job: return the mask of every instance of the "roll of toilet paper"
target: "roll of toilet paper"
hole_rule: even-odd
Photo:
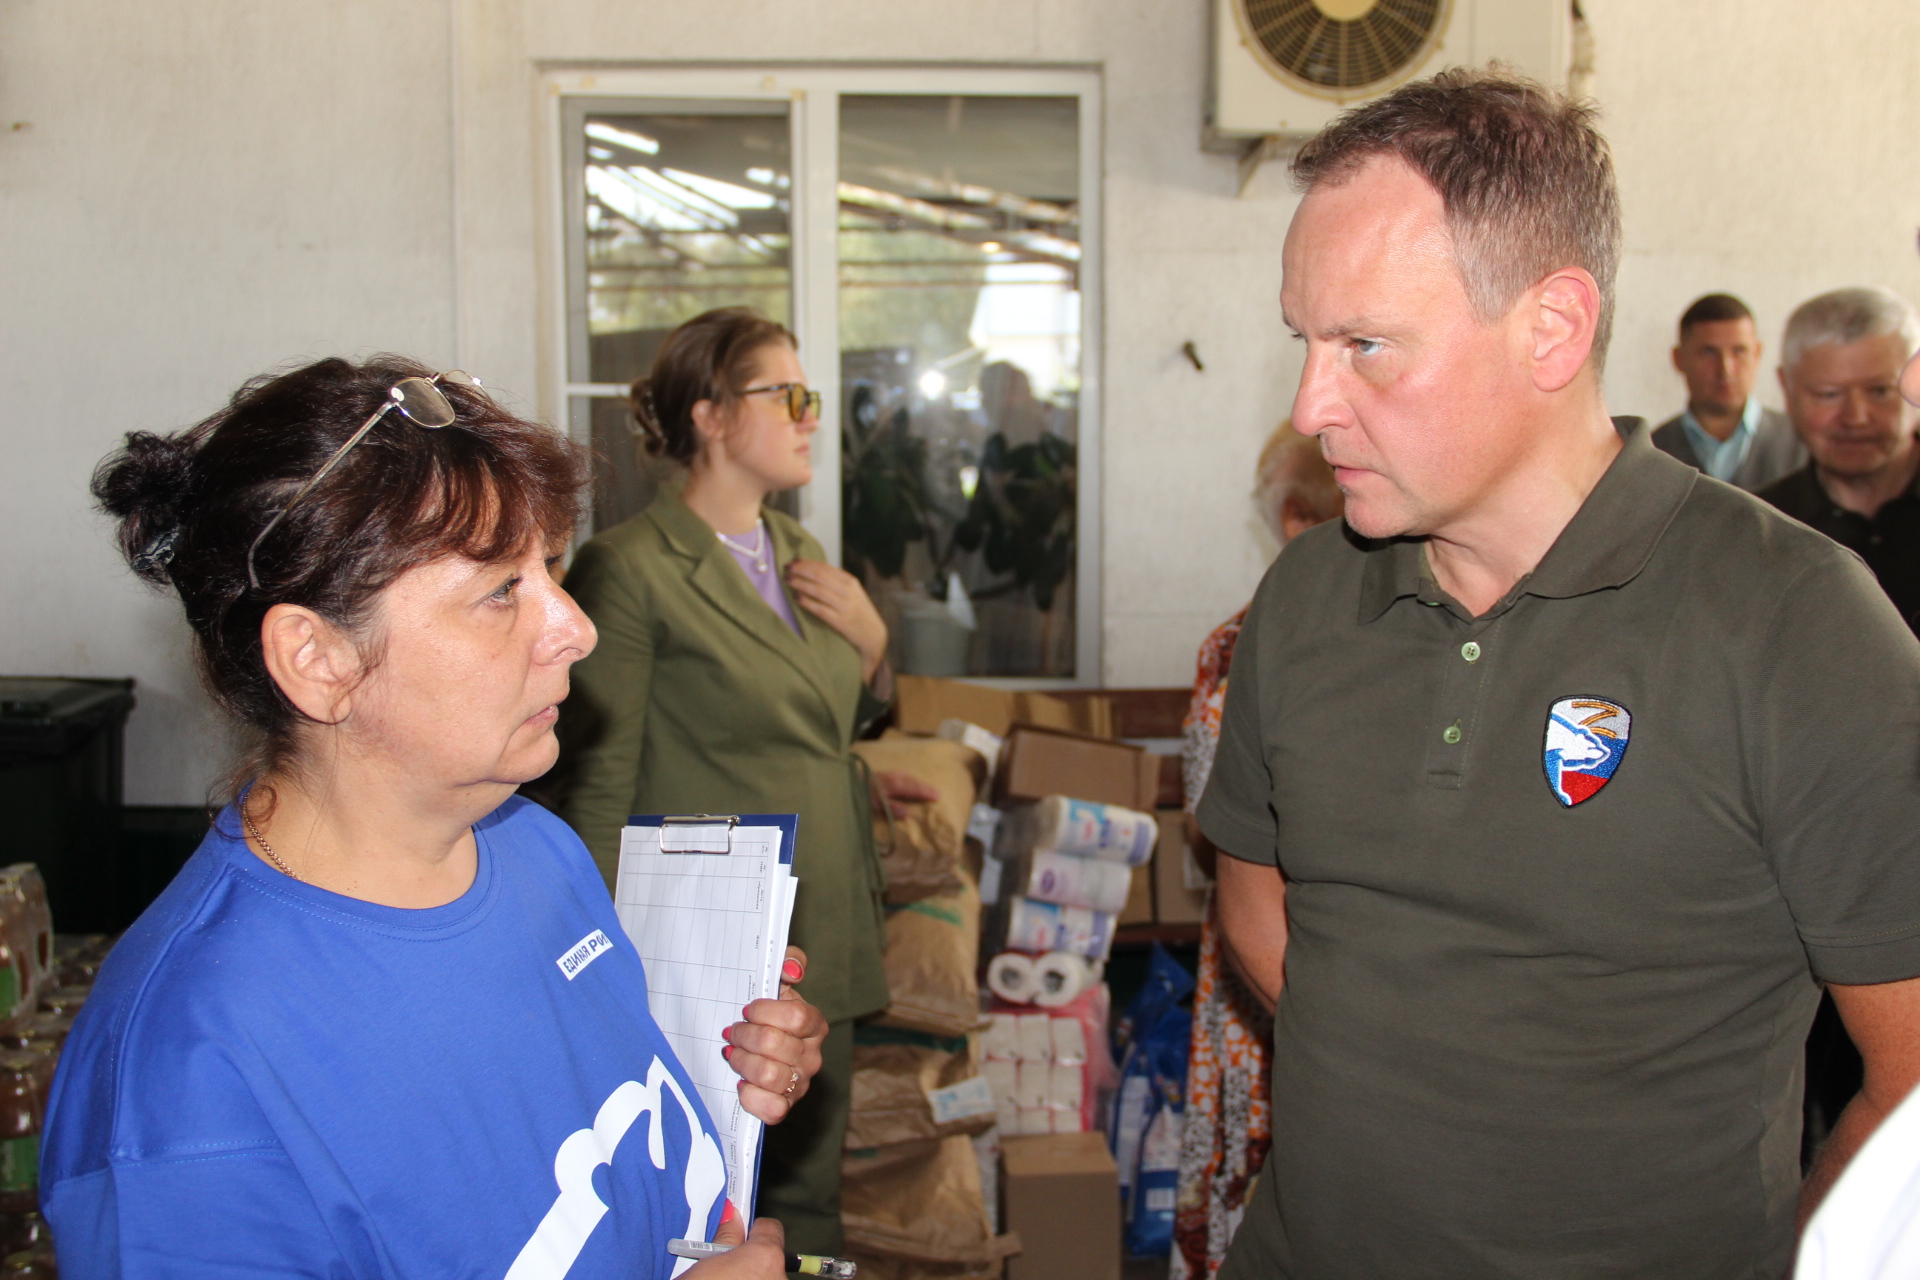
[[[1032,807],[1026,822],[1031,850],[1049,850],[1133,866],[1144,865],[1150,858],[1158,836],[1157,822],[1152,815],[1116,806],[1054,795],[1045,797]]]
[[[1118,913],[1126,907],[1131,887],[1132,869],[1124,864],[1048,850],[1033,852],[1025,893],[1032,899],[1107,913]]]
[[[983,1033],[979,1045],[979,1051],[982,1059],[1016,1061],[1019,1056],[1018,1027],[1015,1015],[1002,1013],[992,1015],[990,1023]]]
[[[1088,1061],[1084,1026],[1078,1018],[1071,1016],[1062,1016],[1050,1019],[1050,1028],[1054,1063],[1069,1065],[1080,1065]]]
[[[989,989],[1001,999],[1011,1003],[1027,1004],[1033,1001],[1039,988],[1036,964],[1032,957],[1015,952],[1006,952],[995,957],[988,966],[987,979]]]
[[[1036,901],[1023,896],[1011,898],[1008,914],[1006,945],[1010,948],[1038,954],[1058,950],[1071,951],[1094,960],[1104,960],[1112,944],[1115,915]]]
[[[1046,1013],[1018,1014],[1020,1057],[1021,1062],[1050,1062],[1052,1054],[1051,1028],[1052,1018]]]
[[[1054,1008],[1071,1003],[1093,982],[1090,964],[1080,956],[1056,950],[1043,956],[1033,966],[1035,985],[1032,1001],[1041,1007]]]

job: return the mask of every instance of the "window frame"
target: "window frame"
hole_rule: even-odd
[[[1071,679],[1035,677],[977,678],[1007,688],[1094,686],[1102,683],[1102,419],[1103,177],[1101,81],[1098,69],[1063,67],[866,67],[747,64],[734,66],[665,65],[547,71],[542,78],[542,189],[541,408],[546,419],[574,430],[574,401],[624,395],[624,386],[573,381],[575,342],[586,321],[584,295],[575,297],[575,274],[584,283],[583,197],[575,177],[585,162],[578,121],[589,112],[675,107],[695,109],[703,102],[783,102],[788,105],[793,200],[790,213],[792,318],[812,385],[823,394],[822,425],[813,447],[814,481],[799,492],[799,517],[836,564],[841,556],[838,137],[840,95],[893,94],[932,96],[1073,96],[1080,102],[1080,391],[1076,447],[1075,676]]]

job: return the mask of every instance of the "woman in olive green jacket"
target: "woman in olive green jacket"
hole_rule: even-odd
[[[598,535],[579,549],[565,584],[600,631],[597,649],[573,670],[573,692],[562,708],[564,815],[613,883],[621,829],[631,813],[799,813],[792,941],[808,954],[803,991],[831,1022],[822,1069],[786,1123],[768,1132],[760,1189],[762,1211],[781,1220],[796,1251],[830,1253],[840,1249],[839,1168],[851,1073],[851,1019],[886,1006],[882,929],[867,784],[849,748],[862,725],[884,710],[892,679],[885,666],[886,629],[857,578],[825,563],[821,547],[798,523],[761,505],[769,493],[807,483],[818,399],[807,392],[791,333],[755,312],[736,307],[703,315],[670,334],[648,376],[634,387],[635,414],[651,449],[689,466],[683,491],[664,491],[642,514]]]

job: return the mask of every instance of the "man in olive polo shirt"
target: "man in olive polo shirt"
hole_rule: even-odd
[[[1451,71],[1356,110],[1305,147],[1293,167],[1305,194],[1285,242],[1283,311],[1306,349],[1293,423],[1320,440],[1347,500],[1347,526],[1322,526],[1290,543],[1256,594],[1231,670],[1218,755],[1198,819],[1221,853],[1219,901],[1229,948],[1285,931],[1284,982],[1276,1015],[1272,1153],[1221,1276],[1329,1280],[1430,1277],[1781,1277],[1789,1265],[1796,1221],[1920,1072],[1920,648],[1855,556],[1655,449],[1642,422],[1609,420],[1600,387],[1620,233],[1611,163],[1586,111],[1521,83]],[[1801,1048],[1824,981],[1867,1057],[1867,1081],[1802,1192],[1798,1163]]]

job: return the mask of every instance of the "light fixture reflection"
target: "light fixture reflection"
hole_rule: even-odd
[[[923,395],[930,399],[940,396],[947,387],[947,378],[937,370],[929,369],[921,375],[918,381],[918,386]]]

